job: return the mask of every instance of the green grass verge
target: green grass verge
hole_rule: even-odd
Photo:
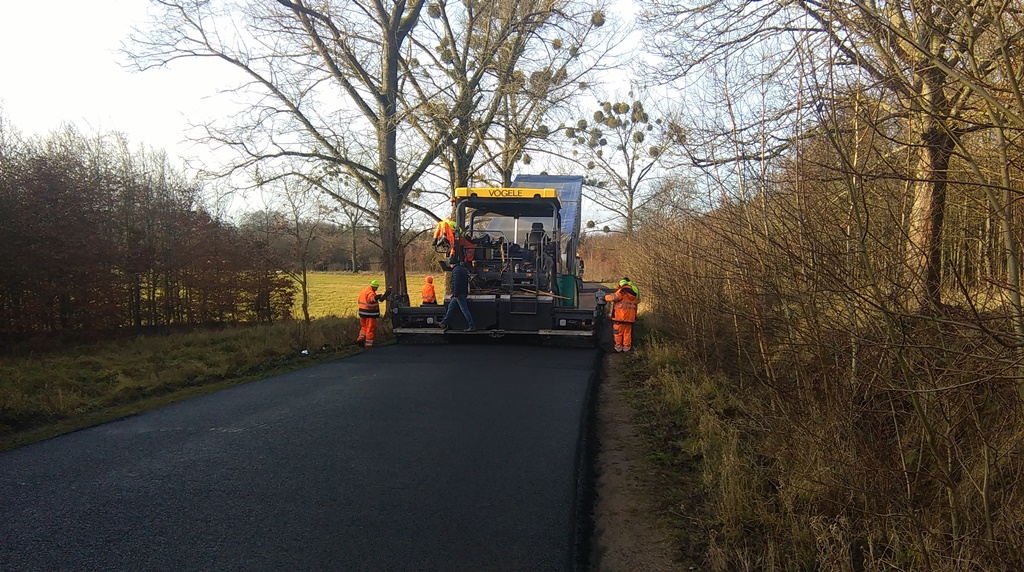
[[[73,347],[64,350],[13,357],[0,357],[0,451],[8,449],[250,381],[363,351],[352,344],[358,330],[356,314],[358,292],[373,278],[383,278],[368,274],[313,273],[309,277],[311,323],[307,329],[301,321],[271,324],[230,327],[221,330],[147,336]],[[391,342],[390,325],[382,319],[378,333],[378,344]],[[418,294],[424,276],[409,275],[408,286]],[[415,305],[419,296],[412,296]]]
[[[656,333],[646,331],[642,323],[638,323],[638,328],[634,330],[635,351],[610,356],[610,365],[626,384],[624,395],[634,412],[634,421],[639,429],[651,470],[652,496],[657,503],[659,519],[672,534],[678,561],[696,566],[689,569],[702,569],[707,562],[707,530],[714,527],[708,518],[706,470],[699,415],[694,409],[692,400],[710,397],[694,392],[694,386],[704,375],[688,363],[687,354],[678,347],[660,341]]]

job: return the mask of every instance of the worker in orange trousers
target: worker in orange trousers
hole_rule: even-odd
[[[355,344],[371,349],[374,343],[377,321],[380,317],[379,302],[388,298],[391,292],[390,288],[384,293],[378,295],[379,281],[375,279],[359,294],[358,303],[358,312],[360,323],[360,330]]]
[[[615,352],[627,352],[631,350],[632,342],[632,325],[636,321],[637,307],[637,296],[633,286],[626,279],[619,281],[619,287],[615,292],[605,296],[605,301],[612,303],[612,316]]]

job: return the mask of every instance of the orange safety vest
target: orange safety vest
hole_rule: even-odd
[[[455,234],[454,229],[455,223],[450,218],[446,218],[438,223],[433,236],[434,239],[445,238],[448,240],[448,244],[453,248],[455,244]]]
[[[436,304],[436,297],[435,288],[433,283],[426,283],[422,288],[422,304]]]
[[[616,292],[605,296],[605,301],[613,303],[612,314],[612,318],[613,322],[626,322],[631,323],[636,321],[637,305],[636,296],[630,285],[620,287]]]
[[[376,293],[371,286],[367,286],[360,294],[358,300],[358,316],[364,318],[379,318],[380,314],[379,305]]]

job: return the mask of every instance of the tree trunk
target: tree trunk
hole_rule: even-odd
[[[515,162],[511,143],[512,139],[509,134],[510,126],[504,125],[504,144],[500,153],[500,164],[499,169],[502,180],[501,187],[511,187],[512,175]],[[510,105],[508,99],[508,95],[502,97],[503,112],[507,119],[510,115]]]
[[[302,262],[301,277],[302,303],[302,308],[304,323],[308,327],[311,321],[309,310],[308,281],[307,263],[304,259]]]
[[[911,123],[911,136],[918,132],[920,138],[913,184],[914,196],[908,231],[908,246],[907,267],[911,274],[910,279],[913,310],[928,312],[939,308],[941,301],[941,273],[942,253],[941,236],[944,217],[949,164],[955,143],[950,133],[950,126],[944,118],[950,117],[949,103],[944,91],[944,76],[941,71],[925,62],[916,74],[918,92],[913,105],[918,120]]]
[[[356,224],[353,220],[351,227],[351,237],[352,241],[351,258],[351,270],[354,274],[358,271],[357,260],[357,229]]]
[[[470,182],[470,167],[471,159],[461,150],[457,148],[453,154],[453,169],[451,185],[452,196],[454,196],[454,189],[461,187],[468,187]]]
[[[633,236],[635,228],[635,218],[634,197],[635,191],[629,190],[626,197],[625,230],[627,236]]]
[[[381,243],[386,287],[393,289],[397,302],[408,305],[408,293],[406,279],[405,256],[401,241],[401,198],[382,194],[379,206],[379,226],[381,230]]]
[[[452,152],[452,166],[453,170],[451,184],[452,196],[454,196],[454,189],[469,186],[471,165],[473,157],[469,149],[470,141],[470,135],[467,127],[470,120],[468,117],[456,119],[457,125],[451,134],[452,140],[451,148]]]
[[[380,168],[383,175],[378,201],[378,220],[381,233],[381,243],[386,286],[392,289],[398,299],[408,300],[406,283],[404,253],[401,241],[401,209],[404,198],[399,182],[397,163],[397,128],[399,121],[397,111],[399,66],[398,62],[400,45],[399,36],[394,29],[385,29],[381,54],[383,89],[378,99],[379,103],[378,147]]]
[[[937,121],[930,119],[925,122],[926,127],[921,136],[923,146],[920,150],[914,187],[914,198],[908,232],[909,243],[908,267],[911,273],[912,294],[919,310],[929,311],[938,308],[941,302],[941,267],[942,251],[940,239],[943,225],[949,163],[953,148],[953,141]]]
[[[142,287],[140,275],[137,273],[132,276],[131,309],[134,328],[138,331],[142,329]]]

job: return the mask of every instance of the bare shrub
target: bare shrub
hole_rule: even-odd
[[[629,259],[654,308],[650,318],[708,371],[709,389],[678,370],[658,374],[685,384],[693,396],[683,409],[702,445],[708,488],[717,517],[710,533],[708,560],[718,570],[812,567],[827,570],[983,570],[1023,568],[1020,480],[1024,459],[1019,455],[1021,430],[1020,359],[1015,340],[1015,309],[999,286],[1006,264],[986,264],[986,248],[959,249],[942,275],[948,301],[938,312],[907,313],[901,301],[908,287],[904,265],[905,217],[909,202],[903,172],[894,169],[900,152],[872,130],[857,130],[853,119],[835,129],[848,137],[840,146],[811,138],[797,157],[777,165],[757,196],[723,201],[707,211],[664,208],[646,216]],[[965,179],[950,185],[955,200],[966,206],[957,224],[977,224],[977,186]]]

